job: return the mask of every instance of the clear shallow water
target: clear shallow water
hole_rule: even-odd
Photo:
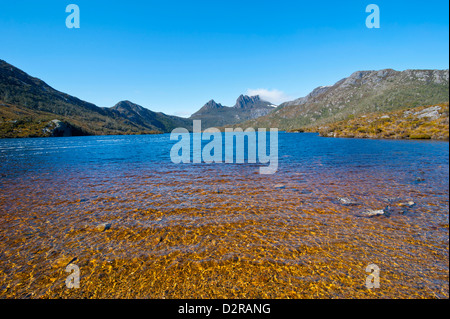
[[[360,263],[362,268],[371,260],[390,270],[391,282],[385,296],[396,297],[409,293],[424,296],[448,296],[448,253],[449,147],[447,142],[344,139],[322,138],[314,134],[279,133],[279,161],[277,174],[259,175],[260,164],[224,164],[173,164],[170,159],[170,150],[175,141],[170,141],[169,135],[74,137],[70,138],[16,139],[0,140],[0,234],[2,241],[0,258],[4,287],[26,270],[32,260],[43,267],[59,255],[74,255],[83,263],[97,258],[105,261],[142,255],[171,260],[170,264],[177,263],[181,254],[188,263],[194,261],[220,263],[239,257],[246,262],[269,263],[273,261],[291,267],[307,261],[317,265],[325,260],[329,263]],[[102,222],[112,223],[111,231],[86,235],[85,229]],[[387,209],[388,215],[362,219],[359,214],[366,209]],[[127,237],[129,232],[147,234],[139,243]],[[291,249],[317,249],[314,253],[297,256]],[[165,238],[160,244],[147,246],[155,236]],[[414,207],[400,208],[400,203],[414,200]],[[19,294],[20,289],[5,288],[4,294]],[[339,198],[350,198],[355,205],[343,205]],[[32,285],[42,286],[43,270]],[[8,273],[12,263],[22,266]],[[278,296],[287,296],[280,284]],[[412,275],[422,278],[419,284],[411,279]],[[352,276],[363,276],[355,270]],[[275,188],[280,183],[285,188]]]
[[[167,190],[192,189],[202,186],[215,188],[214,179],[225,179],[258,182],[256,186],[271,189],[275,183],[292,183],[301,187],[304,195],[321,186],[325,188],[319,192],[326,196],[326,189],[342,187],[342,196],[366,196],[365,200],[378,196],[389,198],[395,195],[410,197],[416,193],[420,196],[428,196],[438,201],[448,200],[448,166],[449,150],[446,142],[345,139],[321,138],[314,134],[293,134],[279,133],[279,146],[278,171],[273,175],[258,175],[259,167],[269,164],[229,163],[173,164],[170,159],[170,150],[175,141],[170,141],[169,135],[123,136],[105,136],[37,139],[8,139],[0,141],[0,184],[5,192],[8,188],[12,196],[21,196],[20,188],[15,193],[15,187],[28,187],[37,188],[43,193],[54,187],[61,193],[74,199],[81,198],[82,193],[97,190],[112,191],[116,195],[136,187],[164,194]],[[442,207],[441,213],[448,213],[447,207]]]
[[[89,175],[120,176],[132,172],[184,172],[201,175],[206,170],[241,175],[252,174],[261,164],[173,164],[170,159],[170,149],[175,142],[169,140],[169,134],[164,135],[84,137],[37,139],[10,139],[0,140],[0,171],[2,175],[2,183],[13,182],[15,178],[34,178],[41,173],[50,175],[77,173]],[[294,172],[300,172],[310,175],[325,172],[346,178],[347,174],[360,173],[378,176],[387,180],[391,178],[406,185],[413,183],[425,173],[427,177],[427,185],[435,188],[448,186],[448,143],[436,142],[380,140],[342,139],[321,138],[314,134],[293,134],[279,133],[279,166],[276,175],[285,177]],[[172,179],[178,179],[175,174]]]

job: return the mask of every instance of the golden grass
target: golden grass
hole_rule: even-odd
[[[426,139],[449,140],[449,103],[437,104],[442,107],[439,111],[440,117],[439,119],[420,118],[414,114],[434,105],[423,106],[386,113],[371,113],[363,116],[351,117],[346,120],[317,127],[309,127],[304,130],[308,132],[319,132],[322,136],[331,137],[377,138],[400,139]]]

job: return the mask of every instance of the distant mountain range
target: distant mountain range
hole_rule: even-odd
[[[182,127],[192,130],[192,120],[199,119],[203,121],[202,127],[220,126],[237,123],[267,114],[274,109],[274,105],[261,99],[257,96],[240,96],[233,107],[222,106],[212,100],[195,113],[189,119],[152,111],[129,101],[121,101],[111,108],[99,107],[95,105],[54,89],[41,80],[34,77],[0,59],[0,137],[54,136],[87,135],[136,134],[165,133],[170,132],[175,128]]]
[[[276,106],[269,102],[263,100],[258,96],[248,96],[242,95],[237,98],[235,106],[230,107],[224,106],[215,102],[214,100],[211,100],[207,103],[198,111],[189,118],[192,120],[202,120],[202,127],[218,127],[240,123],[244,121],[257,118],[270,113]]]
[[[349,77],[341,80],[331,86],[322,86],[315,89],[305,97],[283,103],[272,112],[267,115],[239,124],[243,127],[276,127],[282,130],[292,130],[344,120],[352,116],[374,112],[385,112],[405,108],[441,103],[449,101],[449,70],[415,70],[397,71],[390,69],[375,71],[356,71]]]
[[[352,116],[379,111],[392,111],[403,108],[449,102],[449,70],[408,70],[400,72],[389,69],[377,71],[359,71],[331,86],[318,87],[305,97],[283,103],[277,107],[257,96],[239,96],[234,106],[228,107],[210,100],[188,119],[152,111],[129,101],[122,101],[111,107],[100,107],[54,89],[41,80],[33,77],[0,59],[0,137],[55,136],[165,133],[177,127],[184,127],[191,131],[193,120],[202,120],[202,128],[231,126],[250,127],[277,127],[281,130],[294,130],[344,120]]]

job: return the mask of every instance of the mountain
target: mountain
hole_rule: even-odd
[[[121,101],[111,108],[109,110],[128,120],[149,130],[158,130],[164,132],[169,132],[178,127],[184,127],[190,130],[192,129],[192,121],[188,120],[188,119],[175,116],[167,115],[161,112],[154,112],[141,106],[129,101]]]
[[[320,86],[304,97],[283,103],[277,107],[257,96],[240,95],[234,106],[228,107],[210,100],[188,119],[152,111],[129,101],[122,101],[111,107],[100,107],[54,89],[41,80],[33,77],[0,59],[0,137],[91,135],[134,134],[168,132],[177,127],[192,129],[192,120],[202,120],[202,127],[220,127],[232,125],[243,127],[276,127],[282,130],[304,129],[345,120],[363,114],[375,112],[386,112],[426,105],[434,105],[449,101],[449,70],[415,70],[397,71],[390,69],[375,71],[358,71],[330,86]]]
[[[63,131],[65,135],[100,135],[169,132],[174,128],[180,126],[188,128],[192,127],[192,121],[182,118],[154,112],[127,101],[121,102],[111,108],[103,108],[54,89],[41,80],[34,77],[0,59],[0,137],[31,136],[51,136]],[[63,124],[67,129],[60,129],[53,130],[47,129],[56,125],[58,123],[60,128]],[[56,119],[60,122],[52,122]]]
[[[449,70],[413,70],[397,71],[390,69],[376,71],[358,71],[330,86],[322,86],[315,89],[307,96],[281,104],[270,114],[239,124],[243,127],[276,127],[282,130],[290,130],[304,128],[344,120],[350,117],[371,112],[387,112],[400,109],[449,102]]]
[[[267,114],[274,110],[275,106],[271,103],[263,100],[258,96],[252,96],[240,95],[236,101],[235,105],[231,107],[225,106],[212,100],[211,100],[190,117],[191,120],[202,120],[202,127],[206,128],[209,127],[218,127],[236,124],[247,120],[254,119]]]
[[[214,101],[215,100],[211,100],[205,104],[200,110],[195,113],[197,113],[201,114],[216,110],[217,109],[223,109],[224,107],[219,102],[219,104]]]
[[[269,102],[260,99],[259,95],[253,96],[240,95],[236,101],[234,108],[239,109],[257,109],[259,108],[272,110],[274,106]]]

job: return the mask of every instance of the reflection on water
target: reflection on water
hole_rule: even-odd
[[[0,296],[4,297],[201,298],[297,298],[448,297],[449,143],[435,142],[320,138],[314,134],[293,134],[279,133],[279,169],[275,175],[259,175],[260,164],[173,164],[169,157],[172,144],[168,135],[86,137],[0,140]],[[74,258],[81,271],[80,289],[70,290],[65,287],[65,266]],[[380,289],[365,289],[366,265],[376,263],[381,268]],[[385,209],[383,215],[366,218],[361,211]],[[99,233],[95,228],[100,223],[111,223],[111,229]]]

